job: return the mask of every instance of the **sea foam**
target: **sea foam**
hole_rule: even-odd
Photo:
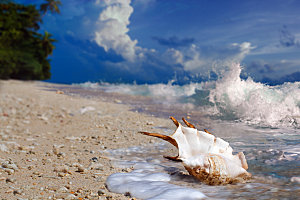
[[[116,167],[121,168],[130,168],[135,170],[127,173],[116,173],[111,175],[107,178],[106,183],[108,190],[112,192],[128,195],[141,199],[161,200],[165,199],[184,200],[193,200],[202,199],[206,197],[201,191],[189,187],[185,187],[173,184],[174,180],[180,178],[173,172],[180,170],[175,166],[182,166],[178,163],[173,163],[165,159],[158,154],[158,152],[163,152],[166,147],[165,145],[158,143],[151,146],[132,147],[125,149],[121,149],[105,150],[105,152],[109,154],[114,162],[111,163]],[[193,178],[189,177],[190,182]],[[153,156],[157,157],[154,159],[151,157]]]
[[[241,68],[240,64],[233,64],[229,72],[228,70],[221,79],[216,82],[215,88],[211,90],[209,96],[210,102],[214,103],[217,114],[222,114],[230,112],[235,115],[239,119],[248,123],[253,124],[276,127],[282,125],[300,127],[300,82],[291,83],[287,83],[277,86],[270,86],[260,83],[255,82],[250,78],[244,80],[240,78]]]
[[[222,73],[217,81],[212,81],[197,83],[192,83],[184,85],[176,85],[171,81],[167,84],[145,84],[141,85],[133,84],[124,84],[92,83],[89,82],[81,84],[81,86],[96,89],[100,89],[109,92],[113,92],[125,94],[147,96],[153,98],[156,103],[173,105],[187,104],[192,105],[193,112],[198,112],[215,118],[216,117],[226,120],[236,120],[254,125],[272,127],[293,127],[300,128],[300,82],[296,82],[292,83],[288,82],[281,85],[271,86],[253,81],[250,77],[246,80],[240,78],[242,67],[238,63],[232,65]]]
[[[204,199],[205,195],[199,191],[191,188],[186,188],[182,187],[172,184],[166,183],[171,180],[170,175],[163,173],[149,173],[133,172],[135,171],[128,173],[117,173],[110,175],[107,179],[106,184],[108,189],[112,192],[130,195],[131,196],[142,199],[156,200],[161,199],[185,200],[189,200]]]

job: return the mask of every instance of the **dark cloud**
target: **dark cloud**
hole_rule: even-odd
[[[270,85],[279,85],[284,83],[285,82],[293,82],[300,81],[300,72],[298,69],[297,71],[293,70],[288,72],[287,68],[296,69],[296,68],[300,69],[298,64],[294,64],[290,62],[282,63],[280,62],[266,63],[266,61],[253,61],[250,63],[246,64],[243,72],[244,72],[242,78],[246,78],[251,77],[255,82],[259,82],[264,83]],[[290,67],[293,66],[292,68]],[[287,70],[282,70],[285,69]]]
[[[263,77],[262,81],[260,81],[269,85],[280,85],[286,82],[299,82],[300,80],[300,71],[296,72],[295,72],[281,77],[276,79],[267,77]]]
[[[50,81],[50,82],[63,83],[69,84],[72,83],[79,83],[89,81],[95,82],[101,80],[105,80],[105,77],[113,77],[115,69],[111,69],[107,66],[106,62],[114,64],[124,62],[124,59],[113,51],[106,52],[102,47],[98,46],[95,42],[88,40],[79,40],[78,38],[68,35],[64,35],[66,36],[56,38],[60,41],[56,44],[56,48],[53,53],[51,61],[51,71],[52,75]]]
[[[290,47],[295,46],[300,47],[300,42],[296,40],[295,36],[286,28],[288,27],[284,25],[280,30],[280,44],[285,47]]]
[[[185,47],[190,45],[195,42],[195,39],[193,38],[185,38],[181,39],[176,36],[173,36],[168,38],[164,38],[155,36],[156,37],[151,37],[155,40],[161,45],[175,48],[178,47]]]
[[[247,66],[248,70],[251,71],[255,71],[261,74],[268,73],[266,74],[274,72],[274,66],[272,66],[269,64],[263,64],[259,62],[253,61],[248,65]]]

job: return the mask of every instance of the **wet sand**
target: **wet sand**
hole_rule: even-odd
[[[113,173],[130,171],[130,169],[115,168],[105,153],[106,149],[126,148],[132,146],[148,145],[159,140],[138,134],[138,131],[161,132],[160,128],[174,128],[170,120],[155,117],[132,111],[130,106],[121,104],[120,100],[112,98],[103,102],[99,97],[89,98],[67,95],[58,90],[49,90],[53,84],[41,82],[29,82],[9,80],[10,81],[0,81],[0,193],[1,199],[132,199],[131,197],[115,194],[108,191],[105,186],[106,177]]]

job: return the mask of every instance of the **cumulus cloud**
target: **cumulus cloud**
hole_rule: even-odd
[[[181,39],[176,36],[167,38],[159,37],[153,37],[158,43],[168,47],[166,51],[162,53],[149,49],[137,46],[137,40],[130,39],[128,26],[130,23],[130,17],[134,10],[131,5],[131,0],[98,0],[97,4],[102,6],[102,10],[99,16],[97,23],[98,25],[95,31],[95,42],[106,51],[112,50],[123,57],[126,60],[123,62],[124,68],[130,69],[131,72],[138,70],[140,74],[142,70],[149,72],[149,66],[153,67],[153,73],[160,73],[156,70],[165,71],[162,67],[166,67],[168,72],[174,73],[175,70],[185,71],[189,73],[194,73],[209,74],[211,69],[228,65],[233,62],[240,62],[254,47],[248,42],[232,44],[226,47],[219,48],[215,47],[205,49],[205,54],[201,53],[200,47],[193,43],[196,41],[192,38],[183,38]],[[129,66],[135,66],[135,69],[131,69]],[[125,62],[134,62],[134,65]]]
[[[195,72],[197,73],[204,72],[206,68],[205,68],[207,64],[207,60],[201,57],[200,55],[200,51],[196,45],[192,44],[187,48],[183,48],[179,49],[171,48],[167,49],[165,53],[163,54],[162,55],[161,59],[166,63],[169,65],[181,65],[184,70],[188,72]]]
[[[95,40],[97,44],[101,46],[107,51],[111,49],[122,56],[126,59],[133,62],[136,58],[136,48],[137,40],[132,40],[128,34],[129,29],[127,27],[130,23],[129,19],[133,11],[133,9],[130,5],[131,0],[107,0],[99,1],[99,0],[95,3],[103,5],[104,9],[100,14],[97,23],[98,27],[95,33]]]
[[[169,64],[170,65],[179,64],[183,64],[184,56],[181,51],[177,50],[173,48],[169,48],[162,56],[165,62]]]
[[[181,57],[180,64],[182,64],[184,68],[184,70],[194,72],[203,72],[203,68],[204,70],[208,62],[205,59],[200,56],[200,51],[196,45],[194,44],[192,44],[189,48],[185,49],[182,50],[181,54],[183,54]]]
[[[197,48],[196,45],[192,45],[190,49],[187,50],[189,57],[185,57],[187,58],[183,63],[184,69],[187,71],[199,71],[201,69],[205,68],[205,65],[207,65],[207,63],[204,59],[200,57],[200,54],[198,50],[197,52]]]
[[[120,76],[124,76],[131,77],[138,81],[146,80],[150,82],[155,81],[167,81],[175,75],[186,77],[190,74],[194,75],[209,76],[212,70],[216,72],[224,67],[229,65],[233,62],[240,62],[254,47],[248,42],[236,43],[223,47],[209,47],[204,48],[195,44],[195,39],[191,38],[179,38],[175,36],[167,38],[159,37],[153,37],[158,43],[169,48],[164,52],[160,52],[151,49],[143,48],[137,45],[137,40],[132,40],[128,34],[129,30],[128,27],[130,23],[130,17],[134,11],[131,5],[131,0],[99,0],[95,3],[102,8],[97,21],[97,26],[94,32],[94,41],[107,52],[111,50],[125,59],[117,63],[109,63],[109,61],[105,64],[111,69],[117,69],[121,72]]]
[[[242,43],[234,43],[230,45],[222,47],[202,47],[203,50],[195,44],[193,44],[186,48],[174,49],[176,48],[169,48],[163,55],[164,61],[171,65],[174,64],[179,64],[183,66],[184,70],[193,73],[199,73],[203,75],[208,75],[212,70],[217,72],[227,66],[231,65],[231,63],[236,62],[241,62],[250,51],[255,48],[248,42],[244,42]]]

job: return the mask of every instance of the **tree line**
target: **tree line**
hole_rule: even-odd
[[[50,59],[48,58],[52,53],[55,47],[53,44],[56,40],[52,38],[52,35],[46,31],[43,33],[40,32],[40,26],[42,23],[42,17],[49,11],[53,13],[60,13],[59,7],[61,4],[60,0],[45,0],[45,2],[39,6],[37,5],[25,5],[16,3],[10,0],[0,0],[0,79],[9,79],[34,80],[43,80],[51,78],[50,67]]]

